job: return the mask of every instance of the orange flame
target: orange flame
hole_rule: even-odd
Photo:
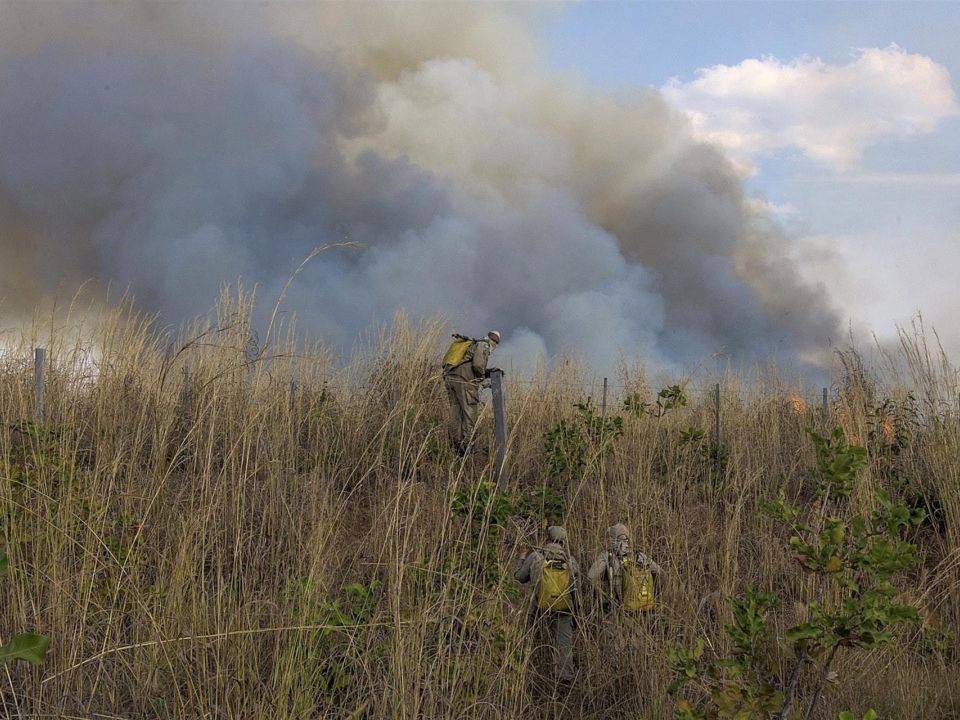
[[[796,414],[801,414],[806,410],[807,404],[805,400],[795,391],[790,391],[787,397],[787,401],[792,411]]]
[[[880,419],[880,428],[885,440],[887,444],[892,444],[895,437],[895,427],[894,420],[891,416],[887,415]]]

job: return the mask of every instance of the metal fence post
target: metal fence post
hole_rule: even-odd
[[[297,412],[296,414],[297,404],[297,392],[298,388],[296,380],[291,380],[289,387],[290,394],[289,397],[289,410],[291,421],[291,429],[295,434],[298,428]]]
[[[189,418],[190,404],[190,390],[189,369],[185,364],[182,370],[183,380],[181,402],[181,411],[184,423],[186,423]]]
[[[44,410],[45,388],[45,374],[46,356],[44,348],[35,347],[34,368],[35,396],[35,412],[36,420],[41,426],[44,422],[45,418]]]
[[[720,391],[720,384],[716,382],[715,389],[715,417],[714,430],[715,440],[719,453],[720,439],[720,418],[721,414]]]
[[[605,417],[607,402],[608,379],[604,376],[603,381],[602,399],[601,408],[601,416]]]
[[[826,438],[829,431],[829,417],[828,394],[828,390],[825,386],[822,390],[822,406],[821,410],[822,418],[822,436]]]
[[[502,370],[496,369],[491,371],[490,377],[494,412],[496,451],[494,469],[494,480],[498,491],[506,490],[508,483],[508,469],[505,462],[507,437],[503,390],[502,385]]]

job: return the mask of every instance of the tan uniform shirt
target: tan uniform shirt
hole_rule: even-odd
[[[489,342],[481,339],[474,343],[470,350],[467,351],[467,355],[462,363],[445,371],[444,375],[456,375],[464,380],[471,381],[479,380],[484,378],[486,371],[491,349]]]

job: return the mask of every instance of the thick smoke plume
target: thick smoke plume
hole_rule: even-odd
[[[738,360],[814,361],[836,334],[837,317],[821,290],[802,283],[789,257],[788,239],[748,201],[732,165],[716,150],[693,139],[685,122],[654,89],[608,95],[541,69],[531,20],[488,5],[332,4],[0,3],[0,269],[7,311],[53,293],[69,293],[86,278],[131,290],[141,305],[172,322],[208,309],[224,282],[259,283],[261,297],[273,298],[312,247],[350,238],[364,249],[321,254],[296,278],[285,303],[307,328],[343,350],[360,331],[402,307],[415,316],[443,313],[462,331],[504,330],[504,355],[518,360],[570,351],[608,368],[624,357],[665,365],[694,363],[721,349]]]

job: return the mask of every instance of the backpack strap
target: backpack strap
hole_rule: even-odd
[[[484,338],[475,338],[457,333],[452,333],[452,337],[458,340],[468,340],[474,343],[484,341]]]
[[[623,584],[623,565],[622,560],[618,559],[613,553],[607,551],[607,568],[608,578],[609,602],[614,605],[622,601],[623,593],[622,582]],[[616,570],[619,570],[619,581],[617,575]]]

